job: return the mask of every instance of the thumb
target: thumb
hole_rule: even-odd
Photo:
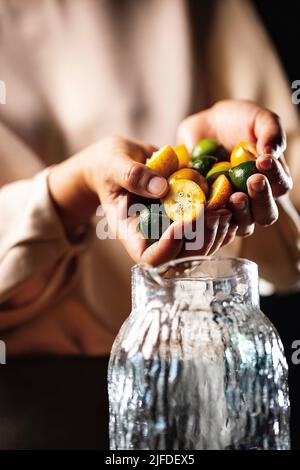
[[[123,154],[115,158],[110,169],[109,179],[112,185],[112,190],[119,190],[123,188],[130,192],[144,197],[157,198],[163,197],[166,193],[168,189],[168,184],[166,179],[158,175],[152,170],[148,168],[144,164],[135,161],[128,155]]]

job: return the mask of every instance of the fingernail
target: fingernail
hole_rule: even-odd
[[[219,221],[219,217],[211,217],[207,219],[207,227],[212,230],[213,230],[218,223]]]
[[[258,157],[257,161],[261,169],[266,171],[270,170],[273,164],[272,158],[268,157]]]
[[[235,206],[237,210],[242,210],[246,209],[247,205],[247,204],[246,200],[242,200],[242,201],[235,203],[234,202],[234,206]]]
[[[157,176],[153,176],[149,181],[147,188],[148,192],[154,195],[158,195],[163,193],[167,188],[167,181],[163,178]]]
[[[251,186],[255,192],[262,192],[265,188],[266,184],[265,179],[261,179],[261,180],[255,182],[251,182]]]

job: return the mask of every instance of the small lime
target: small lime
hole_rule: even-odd
[[[229,176],[231,180],[232,183],[237,190],[242,192],[247,193],[247,181],[250,176],[258,172],[255,161],[247,161],[240,164],[239,165],[229,169]]]
[[[214,155],[217,150],[219,149],[220,145],[215,139],[209,138],[208,138],[200,140],[198,143],[196,143],[192,150],[191,155],[191,160],[193,161],[197,160],[202,157],[208,155]]]
[[[157,204],[147,205],[140,213],[139,218],[139,229],[143,236],[147,241],[149,245],[155,242],[159,239],[170,224],[170,220],[166,214],[162,212],[161,206]]]
[[[201,175],[206,176],[206,175],[213,165],[217,162],[217,158],[212,156],[203,156],[193,162],[192,167],[194,169],[198,171]]]

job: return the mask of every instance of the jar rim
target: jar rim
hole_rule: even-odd
[[[194,263],[197,267],[199,262],[228,262],[237,263],[240,267],[251,269],[257,273],[258,267],[256,263],[245,258],[229,256],[194,256],[188,257],[178,258],[161,264],[155,267],[145,263],[137,264],[132,267],[132,272],[133,272],[139,269],[144,269],[152,280],[157,284],[164,285],[166,280],[169,282],[173,280],[172,278],[164,278],[162,275],[167,272],[168,269],[178,267],[185,264],[190,265],[191,269]],[[216,274],[212,275],[208,274],[207,276],[202,275],[200,279],[228,279],[237,276],[238,272],[236,271],[229,275],[220,275]],[[174,277],[174,279],[182,277],[180,275]]]

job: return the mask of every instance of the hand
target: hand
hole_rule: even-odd
[[[182,239],[175,239],[176,224],[172,224],[165,232],[160,240],[149,247],[141,234],[137,229],[136,216],[128,216],[128,208],[135,202],[143,202],[140,196],[155,199],[163,197],[168,192],[168,184],[166,179],[160,177],[144,165],[147,157],[151,156],[156,147],[139,142],[133,142],[117,137],[109,137],[89,147],[82,152],[58,165],[54,166],[49,176],[49,186],[50,192],[67,232],[71,234],[78,225],[86,223],[95,213],[100,201],[106,215],[111,230],[115,236],[121,240],[130,256],[137,262],[145,262],[153,265],[162,263],[176,257],[182,248]]]
[[[255,144],[260,156],[257,158],[256,165],[258,170],[261,174],[252,175],[247,181],[248,195],[240,192],[235,193],[231,196],[230,205],[232,216],[228,231],[224,236],[224,228],[219,229],[220,223],[216,222],[217,228],[208,235],[207,246],[213,246],[203,254],[211,254],[216,251],[215,247],[223,246],[231,242],[236,235],[246,237],[252,234],[256,224],[267,226],[275,223],[278,217],[278,211],[275,199],[287,193],[292,187],[292,182],[289,170],[284,159],[283,153],[286,147],[286,138],[279,119],[277,115],[248,101],[237,101],[229,100],[219,102],[211,108],[189,117],[181,123],[178,132],[178,141],[187,145],[189,149],[200,139],[206,137],[212,137],[219,141],[230,152],[239,141],[249,141]],[[223,238],[221,244],[215,241]]]

